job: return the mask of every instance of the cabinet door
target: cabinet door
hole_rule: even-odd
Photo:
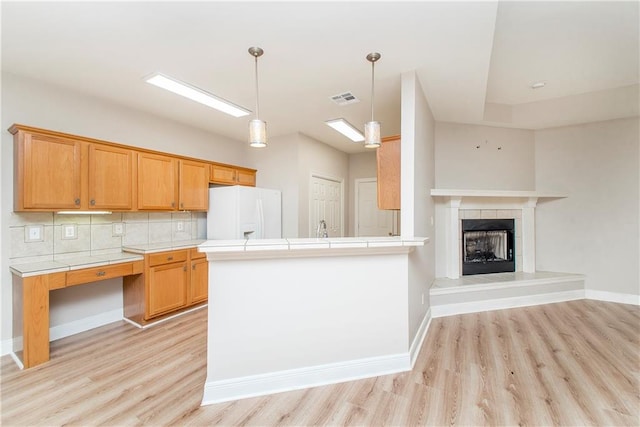
[[[89,144],[89,153],[88,183],[89,209],[102,209],[129,210],[133,208],[133,186],[134,152],[131,150],[97,144]]]
[[[81,157],[82,143],[75,140],[29,133],[25,133],[22,141],[16,144],[16,159],[18,164],[17,177],[19,184],[18,193],[16,197],[16,210],[29,209],[79,209],[81,205]]]
[[[401,183],[400,179],[401,151],[401,141],[400,136],[383,138],[381,146],[377,150],[377,175],[378,197],[378,209],[400,209],[400,197]]]
[[[254,171],[238,169],[237,172],[237,182],[239,185],[250,186],[255,186],[256,182],[256,172]]]
[[[180,160],[179,173],[179,210],[195,210],[206,211],[208,208],[209,164],[186,160]]]
[[[220,184],[228,184],[232,185],[236,184],[236,169],[219,165],[211,165],[210,172],[210,182]]]
[[[146,319],[181,308],[187,305],[187,262],[180,262],[161,265],[149,268],[147,300],[148,313]]]
[[[191,287],[190,304],[198,303],[207,300],[208,294],[208,262],[205,257],[191,261]]]
[[[177,159],[171,157],[145,153],[138,153],[138,209],[161,210],[173,210],[177,209],[177,198],[178,164]]]

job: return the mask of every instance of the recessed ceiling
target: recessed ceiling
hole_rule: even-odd
[[[159,71],[252,110],[255,103],[253,59],[246,50],[251,46],[260,46],[266,51],[259,61],[261,119],[268,121],[269,137],[300,132],[349,153],[365,150],[325,125],[325,120],[342,117],[361,129],[370,118],[371,67],[365,56],[374,51],[383,54],[375,69],[375,118],[382,123],[383,137],[400,133],[400,80],[402,72],[416,71],[436,120],[530,128],[607,118],[593,110],[587,118],[575,113],[558,122],[562,110],[546,115],[521,111],[547,110],[554,100],[596,92],[638,88],[638,2],[171,2],[2,2],[2,71],[39,79],[245,142],[249,117],[233,118],[147,84],[142,78]],[[361,101],[339,106],[330,97],[349,91]],[[534,91],[529,86],[540,79],[547,83],[545,87]],[[626,107],[614,115],[635,114]]]

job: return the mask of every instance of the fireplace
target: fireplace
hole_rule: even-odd
[[[462,219],[462,252],[461,256],[462,262],[462,275],[468,275],[507,272],[515,272],[514,223],[514,219]]]

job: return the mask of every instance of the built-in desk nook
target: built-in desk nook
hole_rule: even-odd
[[[197,252],[196,246],[204,240],[189,240],[163,243],[134,245],[123,247],[123,251],[100,255],[57,258],[51,261],[11,265],[13,280],[13,353],[17,362],[25,368],[36,366],[49,360],[50,324],[50,291],[122,277],[123,285],[123,319],[141,329],[193,309],[204,307],[207,302],[207,279],[208,265],[204,253]]]
[[[13,265],[11,269],[13,280],[13,325],[14,345],[13,352],[25,368],[36,366],[49,360],[49,291],[119,277],[143,274],[143,256],[123,252],[109,255],[93,256],[63,260]],[[22,337],[21,341],[15,337]]]

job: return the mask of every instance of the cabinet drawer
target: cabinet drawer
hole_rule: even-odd
[[[90,268],[67,272],[66,281],[66,287],[97,281],[133,274],[133,263],[123,263],[121,264],[109,265],[98,267]]]
[[[149,266],[151,267],[164,264],[178,262],[186,261],[188,256],[188,250],[179,250],[177,251],[170,251],[157,253],[148,255]]]

